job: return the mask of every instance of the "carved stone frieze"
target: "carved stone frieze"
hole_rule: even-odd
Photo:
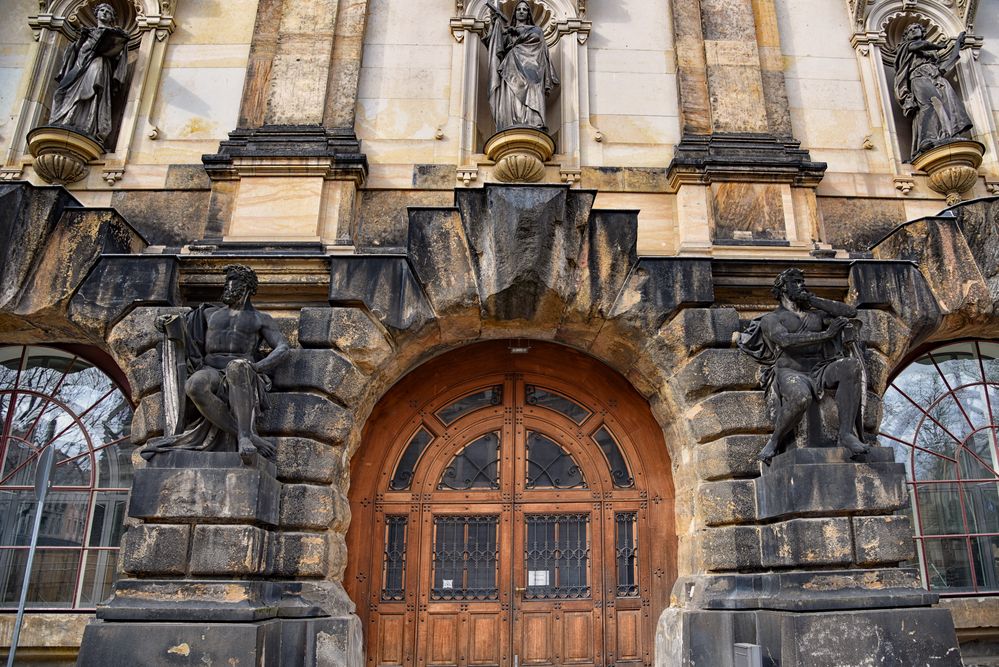
[[[910,12],[923,16],[929,16],[936,12],[941,10],[949,12],[964,26],[964,30],[970,33],[974,31],[974,26],[979,3],[977,0],[847,0],[847,7],[856,32],[860,33],[867,32],[870,28],[867,21],[871,15],[876,13],[880,14],[896,9],[899,13]],[[928,8],[932,4],[932,9]]]

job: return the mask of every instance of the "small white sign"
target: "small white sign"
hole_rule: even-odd
[[[444,579],[442,583],[442,588],[445,589],[453,589],[453,580],[449,579]]]
[[[550,579],[549,580],[550,572],[547,570],[532,570],[528,572],[528,586],[532,587],[541,586],[548,586]]]

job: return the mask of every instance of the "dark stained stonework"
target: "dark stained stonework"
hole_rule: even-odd
[[[689,178],[702,183],[733,181],[790,183],[801,186],[815,186],[824,176],[826,163],[811,161],[808,151],[800,148],[800,142],[790,138],[780,138],[766,134],[738,133],[715,133],[708,135],[685,134],[675,148],[674,155],[667,169],[667,177],[671,186]]]

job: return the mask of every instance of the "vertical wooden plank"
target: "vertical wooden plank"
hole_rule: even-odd
[[[550,611],[542,612],[522,612],[523,626],[523,633],[521,637],[520,665],[549,665],[555,663],[554,649],[555,645],[555,626]]]
[[[404,664],[405,624],[405,613],[398,614],[378,614],[376,622],[378,626],[377,631],[376,664],[380,667],[389,667]]]
[[[564,642],[562,652],[564,664],[595,663],[595,653],[594,646],[596,638],[593,627],[593,620],[594,614],[599,614],[601,610],[567,611],[563,613],[562,623],[563,629],[562,633]]]
[[[469,665],[481,666],[494,665],[499,665],[501,657],[501,639],[503,635],[498,612],[488,613],[482,613],[468,612],[467,623],[469,630],[469,637],[467,653]]]
[[[616,653],[619,661],[641,661],[643,656],[642,637],[642,625],[641,608],[632,610],[618,610],[616,626],[617,631],[616,642]]]
[[[427,623],[428,638],[427,653],[427,663],[433,667],[449,667],[458,665],[459,649],[459,617],[457,613],[429,613]]]

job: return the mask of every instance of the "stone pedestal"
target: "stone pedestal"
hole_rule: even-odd
[[[705,556],[708,569],[731,571],[680,578],[673,589],[673,606],[662,614],[657,631],[657,664],[666,667],[701,665],[733,666],[735,642],[762,645],[765,665],[805,665],[823,667],[870,664],[960,666],[961,660],[952,619],[947,611],[931,608],[938,596],[923,589],[915,570],[897,566],[911,556],[911,529],[907,518],[894,513],[907,505],[904,465],[895,463],[890,449],[874,447],[861,462],[852,461],[848,450],[838,447],[806,447],[779,454],[757,479],[743,481],[742,511],[733,515],[739,525],[716,526],[708,531],[706,551],[731,551],[730,555]]]
[[[972,189],[978,177],[978,169],[982,163],[985,149],[984,145],[976,141],[968,140],[956,140],[924,152],[913,160],[913,165],[916,169],[927,172],[930,187],[935,191],[946,196],[948,205],[954,205],[961,201],[962,196]]]
[[[97,610],[97,620],[86,628],[80,655],[80,665],[176,665],[180,659],[194,663],[252,666],[290,665],[321,666],[359,665],[364,661],[360,622],[342,588],[317,582],[283,581],[275,575],[274,557],[282,486],[275,477],[275,464],[255,456],[252,465],[243,465],[238,454],[176,451],[156,455],[147,467],[136,470],[128,514],[143,523],[128,530],[122,549],[123,569],[127,576],[117,582],[112,600]]]
[[[555,148],[555,142],[544,132],[530,128],[511,128],[494,134],[485,144],[484,150],[488,158],[496,163],[494,174],[498,180],[505,182],[539,182],[544,176],[544,163],[552,158]]]
[[[99,157],[104,153],[104,148],[91,137],[64,127],[43,126],[34,129],[28,135],[28,150],[34,158],[34,169],[41,178],[49,183],[62,185],[79,181],[85,177],[89,170],[88,164]]]

